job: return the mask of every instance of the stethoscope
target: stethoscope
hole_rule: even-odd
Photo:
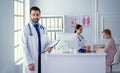
[[[28,23],[30,34],[30,36],[33,36],[33,34],[29,23]],[[45,30],[43,26],[40,26],[41,29],[42,27],[43,33],[45,33]]]
[[[78,40],[81,42],[82,41],[78,35]],[[83,40],[85,38],[81,35],[80,35]]]

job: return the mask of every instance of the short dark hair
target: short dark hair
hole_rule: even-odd
[[[41,11],[38,7],[34,6],[30,8],[30,15],[32,10],[38,10],[41,14]]]
[[[76,30],[77,30],[81,27],[83,26],[79,24],[77,24],[75,28],[74,34],[75,32],[76,34]]]
[[[110,36],[111,38],[111,31],[108,29],[104,29],[102,33],[104,33]]]

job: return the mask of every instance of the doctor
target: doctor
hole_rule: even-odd
[[[24,61],[23,66],[23,73],[41,73],[41,53],[47,51],[47,52],[51,52],[52,48],[53,47],[49,47],[50,41],[48,37],[48,35],[45,27],[40,24],[39,21],[41,13],[40,9],[39,8],[34,6],[35,7],[31,7],[30,12],[30,17],[31,19],[29,23],[24,27],[22,35],[22,39],[23,51],[23,57]]]
[[[74,31],[75,35],[74,38],[74,42],[77,42],[77,49],[78,49],[82,48],[86,50],[86,52],[89,52],[90,50],[90,46],[88,45],[86,46],[85,44],[86,40],[84,38],[81,34],[83,29],[81,25],[79,24],[77,24],[75,28],[75,33]]]

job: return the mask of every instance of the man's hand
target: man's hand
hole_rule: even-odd
[[[28,69],[31,71],[35,71],[35,65],[33,63],[28,65]]]
[[[50,53],[52,51],[52,47],[49,47],[45,50],[48,51]]]

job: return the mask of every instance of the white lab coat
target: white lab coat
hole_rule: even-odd
[[[36,30],[33,25],[34,24],[29,23],[31,28],[31,30],[33,35],[31,37],[30,32],[30,30],[28,25],[25,26],[23,30],[22,36],[22,40],[23,52],[23,73],[38,73],[38,38]],[[43,28],[40,28],[41,36],[41,51],[47,50],[46,49],[49,45],[50,44],[50,40],[49,40],[47,32],[45,28],[45,26],[43,30]],[[29,71],[28,66],[29,64],[33,63],[35,66],[35,71]]]
[[[86,40],[85,40],[82,36],[75,33],[72,39],[72,41],[76,44],[77,44],[76,48],[78,49],[84,47],[85,45]]]

